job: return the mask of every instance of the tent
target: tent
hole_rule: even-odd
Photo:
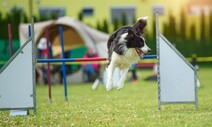
[[[53,56],[57,56],[62,53],[61,52],[60,38],[59,31],[59,27],[62,26],[63,30],[64,45],[65,51],[72,50],[72,48],[74,52],[74,49],[84,46],[88,48],[92,48],[94,52],[98,53],[99,57],[107,57],[107,41],[109,37],[109,35],[92,28],[76,19],[70,18],[72,17],[61,17],[56,20],[52,20],[41,22],[39,22],[34,24],[35,36],[35,42],[37,46],[38,44],[41,39],[41,38],[45,37],[45,30],[48,25],[49,35],[49,39],[51,43],[53,52]],[[28,37],[28,25],[30,24],[22,24],[19,26],[19,30],[20,44],[23,45],[26,41]],[[83,78],[81,78],[83,74],[81,68],[80,70],[70,76],[67,77],[67,82],[72,83],[72,82],[76,83],[84,81],[83,80]],[[83,52],[78,50],[78,52],[74,54],[79,54]]]
[[[106,43],[109,37],[109,35],[92,28],[83,23],[78,20],[74,19],[70,17],[62,17],[56,20],[52,20],[41,22],[35,23],[34,27],[35,31],[35,41],[37,45],[39,41],[42,37],[45,37],[45,29],[48,25],[50,42],[52,43],[53,55],[56,56],[60,54],[61,54],[61,49],[59,31],[59,27],[62,26],[63,28],[64,45],[65,51],[72,49],[77,47],[84,46],[91,48],[96,52],[98,53],[100,57],[107,57],[107,50]],[[28,37],[28,25],[30,24],[21,24],[19,27],[19,32],[20,42],[22,46],[27,39]]]

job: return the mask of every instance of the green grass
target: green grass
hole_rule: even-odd
[[[212,81],[211,77],[212,71],[212,67],[200,67],[199,75],[202,85],[199,89],[198,94],[199,109],[196,111],[193,104],[185,105],[162,105],[162,111],[158,111],[157,88],[157,82],[147,82],[142,79],[151,74],[151,70],[145,70],[139,71],[140,80],[136,83],[127,82],[123,90],[119,91],[115,90],[108,92],[104,89],[102,85],[98,87],[98,89],[94,91],[91,90],[91,84],[70,84],[68,87],[68,102],[64,101],[63,85],[56,85],[52,87],[52,93],[53,102],[49,104],[48,97],[48,90],[47,86],[41,85],[37,85],[37,113],[36,117],[31,110],[29,116],[19,116],[13,117],[9,116],[9,111],[0,111],[0,126],[59,126],[63,127],[68,126],[91,126],[89,127],[98,126],[125,126],[129,127],[133,126],[140,127],[163,127],[167,126],[182,127],[212,127],[212,99],[211,95],[212,91]]]

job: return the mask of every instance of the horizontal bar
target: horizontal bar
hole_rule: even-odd
[[[61,62],[81,62],[96,61],[105,61],[108,59],[106,58],[68,58],[64,59],[37,59],[37,63],[46,63]]]
[[[59,59],[37,59],[37,63],[48,63],[63,62],[84,62],[99,61],[105,61],[108,59],[106,58],[102,58],[104,57],[100,58],[102,57],[98,58],[73,58]],[[150,59],[157,58],[157,56],[155,55],[146,55],[148,56],[144,56],[143,59]]]
[[[142,58],[145,59],[156,59],[157,57],[157,55],[146,55]]]

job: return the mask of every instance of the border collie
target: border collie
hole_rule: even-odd
[[[133,64],[138,62],[141,57],[142,59],[144,55],[151,52],[151,49],[146,45],[145,40],[141,35],[142,32],[143,34],[143,30],[146,25],[147,17],[143,17],[139,19],[138,19],[137,23],[132,26],[124,26],[117,30],[112,34],[110,36],[107,43],[108,53],[108,64],[106,69],[108,74],[107,79],[106,89],[109,91],[113,89],[112,88],[113,84],[112,85],[113,80],[112,78],[115,67],[118,67],[120,70],[120,78],[117,85],[118,89],[119,90],[123,88],[126,77],[130,66]]]

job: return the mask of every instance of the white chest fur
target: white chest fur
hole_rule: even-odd
[[[119,67],[120,69],[124,68],[128,68],[131,64],[136,63],[138,62],[139,58],[139,57],[134,48],[131,48],[127,50],[124,54],[125,55],[120,55],[115,52],[113,52],[112,57],[112,62],[114,62],[115,66]]]

